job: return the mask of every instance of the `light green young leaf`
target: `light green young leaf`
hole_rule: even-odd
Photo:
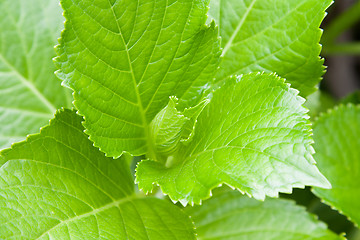
[[[302,96],[306,96],[315,91],[315,87],[320,80],[324,72],[323,61],[319,57],[321,49],[319,43],[321,35],[320,24],[324,17],[326,8],[331,4],[332,0],[298,0],[294,1],[274,0],[211,0],[209,14],[218,24],[222,40],[221,45],[223,49],[222,55],[223,59],[216,77],[217,81],[225,80],[229,75],[241,74],[258,71],[275,72],[280,76],[286,79],[295,88],[299,90]]]
[[[335,208],[348,217],[358,226],[360,226],[360,191],[359,187],[360,171],[360,106],[348,105],[341,105],[325,114],[321,115],[314,125],[314,136],[316,153],[314,156],[318,164],[319,168],[329,180],[332,185],[332,190],[325,190],[314,187],[313,192],[325,202]]]
[[[188,118],[190,120],[185,123],[182,133],[182,137],[181,142],[186,143],[187,143],[191,142],[192,138],[193,138],[197,121],[198,118],[201,113],[210,101],[209,97],[205,97],[200,103],[193,107],[187,108],[183,111],[184,116]]]
[[[1,14],[0,15],[0,57],[0,149],[8,147],[14,142],[25,139],[27,134],[38,132],[41,126],[48,124],[49,119],[51,119],[57,108],[64,106],[71,106],[71,98],[70,91],[60,86],[60,82],[54,75],[55,68],[52,59],[55,55],[54,46],[61,30],[63,20],[58,1],[54,0],[2,0],[0,3]]]
[[[302,187],[310,185],[328,188],[331,186],[317,169],[311,153],[313,153],[310,123],[306,114],[307,110],[302,105],[305,100],[298,96],[298,91],[290,88],[282,79],[273,74],[257,74],[256,73],[227,79],[226,84],[214,92],[211,101],[199,116],[192,142],[188,146],[182,145],[174,155],[169,157],[168,162],[165,166],[161,163],[149,160],[142,161],[138,166],[136,175],[139,188],[147,192],[151,191],[154,183],[159,184],[163,192],[168,195],[175,201],[197,203],[209,197],[212,189],[223,183],[227,184],[259,199],[264,199],[266,195],[274,197],[280,192],[291,192],[293,187]]]
[[[42,129],[41,133],[28,137],[27,141],[16,144],[10,149],[1,152],[0,161],[0,239],[155,239],[195,239],[194,229],[191,220],[178,208],[165,200],[150,198],[141,198],[134,194],[134,187],[133,180],[126,162],[105,157],[88,139],[81,124],[82,118],[69,110],[61,110],[51,122],[49,126]]]
[[[178,100],[172,96],[169,101],[168,105],[157,114],[150,124],[151,133],[150,133],[153,140],[154,148],[156,152],[161,154],[168,155],[175,151],[177,146],[181,139],[183,129],[186,122],[190,120],[190,119],[186,117],[177,110],[176,105]]]
[[[227,239],[250,239],[273,240],[336,240],[344,239],[327,229],[327,226],[308,213],[303,207],[297,206],[292,201],[281,199],[268,199],[264,202],[258,201],[241,196],[240,193],[232,191],[219,194],[209,200],[204,202],[202,206],[187,207],[186,211],[191,217],[195,224],[197,231],[198,239],[210,239],[214,240]]]
[[[74,90],[75,105],[85,118],[84,126],[92,141],[109,156],[118,157],[125,151],[135,155],[141,155],[152,151],[149,124],[158,112],[166,106],[169,96],[176,96],[179,100],[179,110],[196,105],[202,97],[202,92],[207,82],[212,79],[219,62],[220,48],[217,29],[212,23],[210,27],[205,26],[208,0],[182,0],[174,1],[152,0],[137,1],[123,0],[63,0],[62,5],[66,19],[65,28],[57,50],[59,55],[56,61],[59,68],[58,76]]]

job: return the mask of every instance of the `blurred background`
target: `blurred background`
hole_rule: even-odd
[[[328,15],[322,25],[322,27],[325,31],[322,39],[323,49],[322,56],[325,57],[325,65],[329,67],[325,75],[320,88],[338,100],[347,96],[360,88],[360,5],[360,0],[338,0],[340,1],[335,1],[328,11]]]

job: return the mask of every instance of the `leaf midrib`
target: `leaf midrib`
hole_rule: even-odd
[[[94,216],[97,214],[107,210],[113,207],[119,207],[120,205],[130,201],[134,199],[139,198],[135,194],[131,195],[130,195],[125,198],[122,198],[104,205],[103,206],[92,210],[92,211],[81,214],[63,221],[61,221],[57,224],[50,228],[35,239],[40,239],[50,232],[51,231],[65,224],[67,224],[74,221],[79,220],[86,217],[94,215]]]
[[[141,97],[138,89],[132,65],[132,62],[130,58],[129,51],[127,44],[124,38],[118,21],[112,5],[111,4],[110,0],[108,0],[109,5],[115,21],[119,32],[119,36],[120,36],[125,48],[125,50],[129,64],[131,76],[132,76],[132,80],[137,100],[137,103],[140,111],[140,115],[144,129],[145,136],[147,144],[147,148],[149,153],[149,155],[155,155],[154,153],[155,151],[152,142],[151,143],[150,131],[146,118],[144,108],[141,101]]]
[[[56,110],[56,107],[45,97],[43,93],[41,93],[35,85],[30,81],[23,76],[11,63],[6,60],[6,59],[1,52],[0,55],[0,60],[16,75],[23,85],[25,85],[45,106],[49,109],[49,113],[53,114]]]
[[[221,56],[223,57],[230,48],[235,38],[242,27],[249,14],[253,8],[254,4],[255,4],[256,0],[252,0],[251,4],[250,5],[247,9],[245,13],[241,19],[235,30],[231,36],[229,40],[225,46],[224,48]],[[221,6],[220,7],[221,9]]]
[[[13,107],[1,106],[0,104],[0,110],[8,111],[13,112],[20,112],[26,115],[33,115],[31,116],[42,118],[49,119],[53,117],[53,115],[49,113],[46,113],[29,109],[25,109]]]
[[[310,23],[307,28],[303,30],[303,32],[295,39],[290,43],[283,46],[277,50],[261,57],[262,58],[258,58],[254,61],[232,72],[227,74],[224,77],[217,81],[221,82],[223,81],[230,76],[239,73],[243,70],[250,67],[251,66],[258,63],[258,62],[270,57],[275,56],[275,54],[279,52],[284,50],[286,47],[290,47],[295,41],[300,39],[306,32],[310,27]],[[228,50],[232,47],[239,45],[244,42],[247,41],[252,41],[249,39],[252,39],[268,30],[270,28],[277,24],[286,18],[301,7],[304,3],[300,3],[300,4],[296,6],[297,7],[288,12],[283,16],[270,25],[258,32],[252,35],[249,38],[243,39],[240,41],[230,45]],[[288,74],[285,75],[288,75],[293,72],[294,72],[305,64],[305,63],[301,65],[300,65],[294,69],[286,73]],[[225,54],[222,54],[222,57],[225,57]],[[298,52],[293,51],[296,53]],[[296,88],[299,89],[299,87]],[[282,76],[285,77],[287,76]]]

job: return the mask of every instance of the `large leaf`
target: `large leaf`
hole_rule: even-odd
[[[10,146],[13,142],[25,139],[27,134],[38,132],[40,127],[48,124],[48,120],[52,118],[57,108],[71,105],[71,96],[67,90],[61,87],[60,82],[54,75],[55,68],[52,59],[55,55],[54,46],[59,35],[63,19],[61,14],[61,10],[57,0],[2,0],[0,3],[1,14],[0,15],[0,57],[0,149]]]
[[[164,192],[174,200],[180,200],[184,205],[188,202],[200,203],[200,200],[210,197],[210,190],[223,183],[227,184],[251,195],[258,199],[264,199],[265,195],[276,197],[279,192],[291,192],[292,187],[304,187],[304,185],[312,185],[322,187],[331,187],[326,179],[319,173],[311,154],[313,153],[310,123],[306,114],[307,110],[301,104],[305,101],[297,95],[298,91],[292,89],[283,80],[273,74],[257,74],[256,73],[227,79],[226,84],[215,92],[211,101],[199,116],[192,142],[188,145],[183,145],[174,155],[169,157],[166,165],[150,160],[146,160],[140,163],[137,169],[137,179],[140,188],[147,192],[151,191],[154,183],[159,184]]]
[[[0,158],[0,239],[7,239],[13,238],[20,239],[155,239],[195,239],[193,225],[189,218],[179,208],[164,200],[149,198],[139,198],[134,192],[133,180],[126,162],[105,157],[88,139],[81,124],[82,118],[76,115],[74,111],[66,110],[59,112],[51,122],[49,126],[42,129],[40,134],[30,136],[27,141],[12,145],[12,149],[2,151]]]
[[[315,86],[320,80],[324,72],[323,61],[319,57],[321,48],[319,44],[321,33],[319,26],[325,15],[325,10],[333,0],[298,0],[294,1],[274,0],[211,0],[210,7],[210,15],[218,24],[222,39],[223,59],[216,77],[217,81],[221,81],[232,75],[258,71],[276,72],[280,76],[286,79],[295,88],[299,90],[302,96],[306,96],[315,91]]]
[[[322,115],[315,123],[314,128],[315,149],[316,151],[315,157],[320,169],[332,184],[332,190],[325,190],[316,188],[312,191],[325,202],[339,210],[359,226],[360,226],[360,190],[359,186],[360,172],[360,106],[348,105],[346,106],[342,105]]]
[[[231,191],[219,194],[207,201],[201,206],[187,207],[186,212],[190,215],[196,226],[198,238],[203,240],[208,239],[217,240],[234,239],[232,240],[241,239],[282,240],[328,240],[343,239],[327,229],[325,224],[315,219],[315,216],[308,214],[304,208],[295,205],[292,201],[280,199],[269,199],[264,202],[258,201],[244,197],[239,193]]]
[[[205,26],[208,1],[198,0],[173,0],[169,1],[155,0],[134,1],[130,0],[63,0],[64,15],[67,19],[58,50],[59,56],[56,61],[59,68],[58,76],[69,86],[74,89],[75,105],[85,118],[86,131],[97,146],[109,156],[118,157],[125,151],[135,155],[141,155],[153,151],[149,127],[150,122],[160,110],[164,108],[168,102],[169,96],[176,96],[179,100],[179,110],[196,105],[199,101],[205,85],[213,76],[219,61],[220,49],[217,28]]]

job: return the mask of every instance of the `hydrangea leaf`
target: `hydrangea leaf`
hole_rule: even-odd
[[[55,55],[54,46],[61,30],[63,19],[61,13],[61,9],[57,1],[39,0],[5,0],[0,2],[0,7],[1,11],[0,18],[0,127],[0,149],[8,147],[14,142],[24,140],[27,134],[38,132],[41,127],[47,124],[57,109],[64,106],[71,106],[71,98],[70,91],[60,86],[60,82],[54,74],[55,68],[52,59]]]
[[[291,88],[280,78],[273,74],[252,74],[227,79],[226,84],[214,92],[211,101],[199,116],[193,140],[190,145],[182,145],[176,153],[169,157],[165,165],[151,160],[144,160],[137,167],[136,179],[139,184],[139,188],[147,192],[152,191],[154,183],[160,185],[163,192],[175,201],[197,203],[209,197],[212,189],[224,183],[245,192],[258,199],[264,199],[266,195],[274,197],[280,192],[291,192],[293,187],[302,187],[310,185],[329,188],[330,184],[321,174],[316,167],[312,156],[313,152],[310,123],[306,114],[307,110],[302,105],[305,100],[298,96],[298,91]]]
[[[210,100],[206,97],[198,104],[194,107],[186,108],[181,112],[177,109],[178,99],[171,95],[168,105],[159,112],[155,117],[150,124],[150,134],[152,138],[152,143],[155,145],[150,149],[154,149],[156,151],[148,153],[148,155],[151,159],[164,162],[166,158],[178,149],[180,142],[187,143],[191,142],[194,132],[198,117]]]
[[[231,191],[216,195],[211,199],[204,202],[202,206],[187,207],[186,211],[191,217],[195,224],[197,231],[198,239],[240,239],[285,240],[340,240],[345,238],[339,236],[327,229],[327,227],[324,223],[319,221],[312,215],[306,212],[305,208],[298,206],[292,201],[281,199],[268,199],[263,202],[241,196],[238,192]]]
[[[320,80],[324,72],[323,61],[319,56],[321,49],[319,43],[322,31],[318,28],[325,15],[326,8],[331,4],[332,0],[301,0],[295,1],[273,0],[211,0],[209,13],[219,26],[220,35],[222,39],[221,45],[223,49],[222,55],[223,59],[216,77],[217,81],[225,80],[228,76],[258,71],[275,72],[280,76],[286,79],[295,88],[299,90],[302,96],[306,96],[315,91],[315,87]]]
[[[157,153],[165,155],[169,155],[170,153],[174,152],[179,143],[181,139],[182,134],[182,130],[185,124],[189,119],[179,112],[176,107],[177,101],[176,97],[172,96],[169,101],[168,105],[157,114],[150,124],[151,134],[152,139],[155,146],[153,147]]]
[[[341,105],[332,110],[327,113],[321,115],[314,125],[314,136],[316,153],[314,156],[320,169],[332,184],[332,190],[325,190],[314,187],[313,192],[325,202],[335,208],[348,217],[358,226],[360,226],[360,191],[359,187],[360,171],[360,106],[350,105]]]
[[[174,1],[152,0],[139,1],[121,0],[62,0],[66,20],[65,28],[57,50],[59,56],[56,60],[59,70],[57,74],[64,82],[74,90],[75,106],[85,118],[84,124],[91,139],[107,156],[118,157],[125,151],[135,155],[141,155],[151,151],[151,142],[149,124],[158,112],[166,106],[169,96],[176,96],[179,100],[178,110],[198,104],[208,81],[212,79],[219,62],[220,48],[217,29],[213,23],[209,27],[205,25],[208,1],[198,0],[182,0]]]
[[[182,133],[182,137],[181,142],[186,143],[187,143],[191,142],[192,138],[193,138],[197,121],[198,118],[200,114],[211,100],[207,97],[205,97],[200,103],[193,107],[188,108],[184,109],[183,113],[185,117],[186,117],[190,120],[185,123]]]
[[[29,136],[26,142],[14,144],[11,149],[3,150],[0,157],[0,239],[7,239],[144,239],[195,239],[194,228],[190,219],[177,207],[165,200],[152,198],[142,198],[134,193],[134,187],[133,180],[126,162],[105,157],[88,139],[87,135],[83,133],[82,118],[73,111],[67,110],[61,110],[47,127],[43,128],[39,134]]]

